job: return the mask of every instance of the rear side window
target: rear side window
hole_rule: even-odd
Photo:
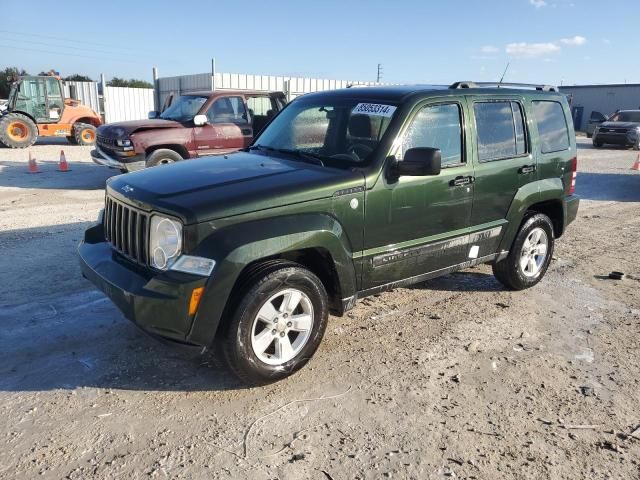
[[[441,150],[443,166],[459,164],[463,162],[462,155],[462,132],[460,107],[456,104],[443,104],[423,107],[418,113],[407,130],[402,146],[402,151],[406,152],[409,148],[424,147],[437,148]]]
[[[553,101],[534,101],[532,104],[540,139],[541,153],[551,153],[566,150],[570,147],[567,124],[563,109],[560,103]]]
[[[475,102],[474,107],[478,140],[478,153],[479,161],[483,162],[516,157],[527,153],[526,142],[526,133],[522,108],[518,102],[506,101],[497,101],[493,102]]]

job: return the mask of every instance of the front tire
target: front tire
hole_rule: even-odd
[[[277,263],[262,269],[257,269],[256,278],[251,279],[243,290],[228,324],[223,327],[215,346],[215,354],[219,361],[244,382],[251,385],[261,385],[279,380],[291,375],[306,364],[319,346],[328,322],[328,305],[327,294],[323,285],[316,275],[299,265],[292,263]]]
[[[544,276],[552,258],[554,247],[554,240],[553,225],[549,217],[543,214],[534,214],[526,219],[519,231],[508,255],[504,260],[497,262],[493,265],[493,272],[496,278],[506,287],[512,290],[522,290],[536,285]]]
[[[593,140],[593,144],[594,148],[601,148],[603,145],[603,143],[595,140],[594,138]]]
[[[0,117],[0,142],[7,147],[17,149],[30,147],[36,142],[38,135],[38,129],[36,124],[28,116],[18,113],[10,113]]]
[[[159,149],[152,152],[147,158],[146,163],[146,167],[153,167],[168,164],[174,163],[183,159],[182,156],[173,150],[167,149]]]

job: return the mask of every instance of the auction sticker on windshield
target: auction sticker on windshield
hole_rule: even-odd
[[[353,114],[365,114],[369,115],[387,117],[391,117],[395,111],[397,107],[388,105],[381,104],[363,103],[359,103],[353,110]]]

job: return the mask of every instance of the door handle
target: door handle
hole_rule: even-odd
[[[472,184],[474,180],[474,176],[458,176],[449,182],[451,187],[455,187],[467,185]]]
[[[527,174],[535,172],[537,168],[535,164],[533,165],[525,165],[521,167],[518,171],[518,173],[523,174]]]

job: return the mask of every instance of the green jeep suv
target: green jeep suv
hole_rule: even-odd
[[[365,296],[439,276],[477,264],[490,263],[497,280],[514,291],[534,286],[544,276],[552,257],[554,244],[577,214],[579,199],[574,195],[577,160],[574,130],[567,101],[554,87],[459,82],[447,87],[417,86],[353,88],[302,95],[285,107],[245,151],[116,176],[106,186],[106,204],[98,223],[87,230],[79,251],[83,275],[104,291],[129,319],[146,331],[171,340],[208,349],[244,381],[253,384],[269,383],[294,373],[311,358],[323,337],[329,314],[341,315]]]

